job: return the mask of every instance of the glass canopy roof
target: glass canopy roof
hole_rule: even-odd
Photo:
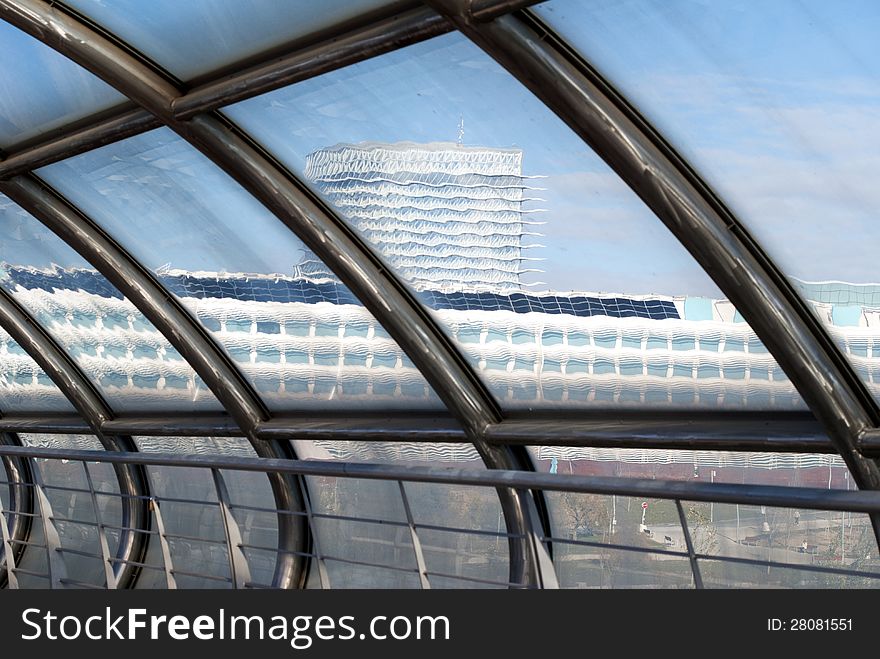
[[[7,67],[0,77],[0,149],[29,140],[57,128],[124,102],[126,97],[48,46],[28,36],[5,22],[0,22],[0,62],[18,62],[16,67]]]
[[[752,583],[759,577],[744,566],[781,556],[773,586],[847,585],[849,577],[880,582],[876,556],[880,511],[853,513],[844,491],[880,484],[880,284],[871,267],[880,236],[872,217],[880,203],[872,179],[880,153],[876,4],[855,0],[843,11],[815,0],[769,4],[560,0],[541,2],[281,1],[0,0],[0,79],[0,476],[0,519],[12,541],[0,549],[0,587],[62,587],[60,564],[74,587],[696,587]],[[766,498],[768,506],[711,503],[714,483]],[[608,476],[626,480],[626,488],[667,487],[649,510]],[[127,457],[114,467],[83,450],[149,454],[143,470]],[[288,460],[289,472],[269,472],[264,458]],[[577,485],[559,492],[547,474]],[[802,518],[792,500],[814,503]]]
[[[733,307],[655,216],[575,134],[486,54],[460,35],[447,35],[225,108],[225,112],[327,200],[382,254],[436,316],[505,408],[539,407],[786,408],[803,407],[793,387]]]
[[[876,31],[880,24],[873,2],[847,2],[845,10],[828,3],[783,1],[756,8],[749,3],[726,2],[710,9],[694,0],[667,2],[588,2],[581,0],[553,0],[534,10],[619,87],[720,193],[811,305],[875,396],[880,396],[878,363],[871,358],[875,335],[878,280],[875,264],[880,235],[875,215],[879,200],[873,174],[880,165],[880,64],[877,57]]]

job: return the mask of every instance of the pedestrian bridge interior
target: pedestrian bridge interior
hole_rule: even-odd
[[[874,588],[880,583],[880,285],[872,267],[880,242],[874,174],[880,164],[880,67],[876,53],[877,3],[780,0],[765,8],[746,2],[559,0],[190,0],[0,0],[0,262],[0,588]]]

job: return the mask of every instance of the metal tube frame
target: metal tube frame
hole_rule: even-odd
[[[86,376],[60,346],[14,298],[5,288],[0,287],[0,324],[20,346],[41,367],[87,422],[91,430],[108,451],[131,451],[136,449],[131,439],[125,436],[105,435],[101,429],[102,423],[113,417],[113,412]],[[149,491],[143,469],[118,464],[115,469],[120,491],[135,496],[145,495]],[[121,534],[117,556],[135,561],[146,555],[148,539],[137,533],[126,532]],[[137,528],[149,527],[149,512],[146,506],[136,499],[128,499],[122,509],[125,526]],[[135,584],[140,572],[138,568],[123,563],[116,575],[117,581],[123,588]],[[31,470],[32,477],[37,478],[36,470]]]
[[[514,448],[491,446],[482,439],[485,427],[502,419],[495,400],[449,339],[404,284],[394,277],[378,255],[349,227],[279,164],[273,161],[236,128],[216,114],[199,114],[184,122],[174,118],[172,104],[183,93],[155,70],[155,64],[143,61],[72,16],[41,0],[3,0],[0,4],[0,17],[50,46],[87,69],[156,116],[225,171],[269,209],[324,261],[366,306],[412,360],[465,429],[489,468],[529,468],[527,453]],[[526,536],[529,529],[528,492],[498,491],[506,521],[514,536]],[[510,539],[511,582],[538,583],[537,560],[527,541]]]
[[[183,467],[255,472],[276,472],[306,476],[397,481],[500,488],[537,489],[549,491],[568,492],[728,504],[781,507],[842,512],[871,513],[880,510],[880,490],[852,490],[714,482],[687,480],[675,481],[669,480],[540,473],[517,470],[478,470],[463,468],[374,463],[358,463],[318,460],[273,459],[225,455],[221,456],[185,455],[170,453],[117,452],[0,445],[0,456],[9,456],[163,467]],[[163,497],[162,501],[181,501]],[[62,491],[69,488],[51,487]]]
[[[428,4],[450,18],[455,26],[515,76],[570,127],[619,175],[660,219],[733,302],[788,375],[837,448],[861,488],[880,489],[880,466],[860,454],[856,443],[861,432],[876,425],[880,415],[872,397],[809,308],[732,213],[688,165],[612,86],[529,12],[518,12],[480,23],[470,12],[468,0],[428,0]],[[880,516],[873,516],[875,535],[880,543]]]
[[[26,548],[25,544],[30,538],[34,508],[33,480],[30,461],[26,458],[3,456],[2,461],[8,477],[8,507],[3,507],[0,523],[4,526],[2,530],[4,543],[3,566],[0,570],[0,588],[9,587],[17,587],[17,580],[13,571],[17,563],[19,563]],[[20,441],[15,434],[0,431],[0,444],[4,445],[21,446]]]
[[[0,190],[55,233],[94,266],[138,308],[170,342],[199,375],[250,440],[257,454],[266,457],[295,457],[288,443],[277,441],[258,441],[255,436],[256,425],[268,417],[268,412],[256,393],[228,357],[175,297],[165,290],[158,281],[127,252],[77,209],[33,176],[27,175],[0,182]],[[269,475],[278,508],[301,506],[298,483],[275,475]],[[275,581],[288,587],[301,584],[307,570],[302,561],[285,554],[275,574]],[[279,540],[288,550],[301,546],[304,527],[295,520],[279,519]],[[105,418],[96,419],[97,427],[102,429]]]
[[[436,0],[427,4],[438,7],[450,20],[413,8],[396,23],[389,18],[348,29],[339,38],[312,44],[251,68],[212,80],[184,95],[160,76],[153,87],[148,75],[122,87],[134,89],[130,96],[156,114],[123,108],[88,125],[60,130],[61,137],[14,151],[0,166],[1,179],[167,123],[206,153],[220,146],[223,152],[211,157],[241,182],[240,176],[266,177],[261,167],[266,161],[287,183],[300,204],[316,206],[323,220],[338,221],[333,215],[234,127],[196,114],[446,32],[455,25],[514,73],[593,147],[656,212],[703,266],[742,311],[827,429],[832,441],[813,431],[795,443],[786,438],[799,432],[733,433],[698,426],[690,433],[674,425],[654,432],[634,419],[636,436],[627,434],[633,427],[615,428],[586,421],[555,433],[549,425],[534,424],[536,432],[548,430],[551,437],[526,442],[528,424],[501,420],[497,409],[466,431],[483,453],[496,454],[498,447],[513,444],[555,444],[581,446],[631,446],[733,450],[792,450],[821,453],[837,447],[861,487],[880,485],[880,470],[863,454],[880,455],[880,442],[875,438],[878,409],[855,374],[801,300],[722,203],[654,130],[603,80],[528,12],[501,16],[534,3],[514,0]],[[69,35],[41,34],[35,19],[32,33],[106,79],[119,73],[86,43],[79,56],[64,47]],[[266,437],[296,433],[297,422],[259,421]],[[259,162],[243,167],[222,159],[241,149],[255,151]],[[43,19],[50,11],[44,3],[3,1],[0,14],[16,13],[16,6],[37,6]],[[248,189],[261,200],[271,193],[276,181],[252,181]],[[592,132],[598,114],[627,129],[615,136],[614,130]],[[530,468],[524,452],[507,449],[502,460]],[[635,176],[627,167],[634,161],[650,163],[647,176]],[[180,118],[207,119],[187,136],[191,125],[174,127]],[[242,144],[218,145],[224,130],[241,140]],[[353,235],[354,247],[342,256],[370,253]],[[342,433],[337,438],[349,438],[348,431],[325,427],[317,432]],[[494,402],[486,391],[480,391],[491,413]],[[573,81],[547,72],[573,72]],[[103,424],[124,426],[125,420],[106,419]],[[636,137],[634,151],[621,135]],[[335,271],[339,256],[324,259]],[[736,258],[745,271],[726,267]],[[162,430],[142,421],[144,432]],[[368,306],[383,324],[388,314],[377,312]],[[565,89],[552,89],[559,79],[565,80]],[[772,336],[782,326],[786,330],[782,338]],[[766,321],[759,317],[770,308],[773,312]],[[291,208],[272,209],[286,216]],[[349,266],[356,279],[364,274]],[[448,371],[438,380],[449,383]],[[259,194],[251,186],[265,185]],[[778,325],[780,318],[795,325]],[[807,338],[806,348],[795,341]],[[155,77],[155,67],[145,67]],[[445,346],[455,356],[455,346]],[[244,82],[249,73],[255,82]]]

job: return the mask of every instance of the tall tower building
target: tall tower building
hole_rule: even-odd
[[[521,289],[520,275],[534,270],[524,268],[525,262],[523,236],[536,234],[529,231],[528,211],[523,211],[524,191],[530,189],[523,183],[522,150],[465,146],[454,143],[399,143],[390,144],[376,143],[340,144],[311,153],[306,160],[306,174],[369,242],[373,243],[398,271],[419,290],[512,292]],[[308,275],[309,256],[299,270]]]

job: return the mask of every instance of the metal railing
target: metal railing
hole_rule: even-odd
[[[505,530],[495,492],[501,487],[543,492],[562,527],[533,537],[517,536],[516,541],[536,544],[549,559],[539,565],[542,586],[604,587],[807,586],[880,586],[880,563],[867,515],[880,511],[879,492],[640,479],[430,466],[54,449],[3,445],[0,450],[4,465],[17,464],[0,483],[18,498],[2,497],[3,562],[0,566],[8,588],[116,588],[119,561],[114,549],[122,533],[133,531],[146,535],[150,550],[136,566],[141,575],[134,587],[185,588],[191,587],[270,588],[275,563],[287,552],[277,546],[278,514],[303,519],[310,535],[307,551],[292,552],[309,563],[309,587],[528,588],[536,584],[509,582],[507,546],[512,535]],[[277,510],[268,492],[264,503],[253,500],[248,474],[278,473],[304,478],[309,490],[301,510]],[[116,464],[142,466],[151,478],[151,494],[142,497],[121,493],[110,476]],[[120,520],[125,499],[148,500],[151,514],[150,528],[128,529]],[[28,533],[13,532],[27,519]],[[651,524],[644,522],[650,504]]]

